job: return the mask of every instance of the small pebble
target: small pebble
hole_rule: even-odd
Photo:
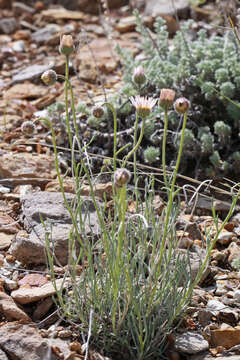
[[[13,263],[16,259],[13,255],[7,254],[6,257],[6,261],[11,262]]]
[[[62,339],[70,338],[72,334],[71,330],[69,330],[65,329],[67,330],[62,330],[58,332],[58,337]]]
[[[236,290],[234,293],[233,297],[235,300],[240,302],[240,290]]]

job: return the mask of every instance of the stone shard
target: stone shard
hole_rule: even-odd
[[[78,204],[76,219],[78,226],[78,230],[73,229],[72,220],[70,215],[63,200],[62,193],[46,192],[42,192],[30,193],[21,198],[22,202],[25,228],[31,233],[19,232],[16,236],[9,250],[10,254],[14,255],[17,260],[24,264],[41,264],[46,263],[46,241],[48,236],[49,242],[49,249],[54,256],[55,262],[65,266],[68,262],[69,252],[69,234],[71,231],[73,241],[75,241],[77,254],[80,247],[80,242],[88,237],[95,238],[99,236],[101,229],[98,221],[98,217],[93,203],[90,197],[81,196],[82,204]],[[75,195],[67,193],[65,195],[69,205],[73,206]],[[44,225],[40,222],[44,220]]]
[[[158,16],[165,15],[174,15],[177,10],[178,15],[180,15],[185,18],[187,14],[187,12],[189,8],[189,0],[174,0],[174,6],[172,1],[161,0],[155,1],[157,0],[149,0],[146,2],[145,13],[147,15],[149,15],[155,18]]]
[[[26,313],[17,306],[12,298],[8,295],[2,291],[0,291],[0,311],[2,315],[3,313],[5,317],[9,320],[22,320],[26,322],[31,322],[31,320]],[[1,360],[1,356],[0,358]]]
[[[53,353],[51,348],[48,344],[47,340],[42,338],[34,326],[13,322],[15,323],[8,323],[0,327],[0,346],[3,351],[7,354],[7,359],[22,360],[48,360],[57,360],[58,357]]]
[[[53,295],[57,292],[52,282],[49,281],[49,282],[41,287],[21,287],[11,293],[12,298],[17,302],[21,304],[26,304],[30,303],[35,302]],[[67,280],[60,279],[56,279],[56,287],[58,290],[63,286],[64,288],[67,284]]]
[[[203,335],[197,332],[192,331],[188,331],[178,336],[177,335],[175,342],[175,349],[178,351],[189,354],[195,354],[203,351],[208,350],[209,346],[208,342],[204,339]]]

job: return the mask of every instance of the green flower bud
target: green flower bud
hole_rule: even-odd
[[[49,86],[54,85],[57,79],[57,75],[55,71],[51,69],[46,71],[42,74],[41,79],[44,83],[45,84]]]
[[[129,182],[131,177],[131,173],[126,169],[124,168],[120,168],[122,169],[117,169],[114,174],[114,182],[117,187],[121,187]]]
[[[63,35],[60,42],[59,51],[60,53],[65,55],[68,56],[73,52],[75,48],[73,43],[73,39],[71,35]]]
[[[146,80],[147,80],[144,70],[142,66],[138,66],[138,67],[134,69],[133,77],[133,81],[138,85],[140,86],[144,84],[145,84]]]
[[[175,96],[175,91],[174,91],[170,89],[162,89],[160,95],[159,102],[159,106],[165,110],[170,110],[173,105],[174,100]]]
[[[183,114],[187,112],[189,110],[190,104],[189,100],[183,97],[182,97],[180,98],[179,98],[175,101],[174,106],[175,111],[179,113],[179,114]]]

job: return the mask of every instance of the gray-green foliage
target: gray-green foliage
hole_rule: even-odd
[[[160,150],[160,148],[159,147],[149,146],[144,151],[144,157],[146,162],[150,164],[151,164],[159,160]]]
[[[144,26],[138,13],[135,11],[137,29],[142,35],[141,44],[145,59],[140,61],[145,70],[149,84],[154,87],[153,93],[148,95],[158,95],[161,88],[172,88],[180,95],[187,97],[191,102],[188,125],[190,131],[186,135],[189,141],[185,141],[185,147],[189,147],[189,143],[199,143],[200,154],[198,158],[201,158],[200,166],[204,169],[211,163],[209,156],[218,150],[220,160],[219,164],[225,161],[229,165],[224,167],[224,171],[233,169],[232,152],[232,144],[239,140],[240,116],[239,100],[240,96],[240,48],[232,30],[225,30],[222,36],[216,35],[209,37],[206,31],[202,29],[193,37],[191,27],[193,22],[191,20],[184,23],[181,30],[177,32],[170,44],[167,29],[165,22],[162,18],[158,18],[154,25],[154,34]],[[130,93],[131,79],[134,68],[139,64],[128,51],[118,48],[118,52],[122,57],[125,70],[124,79],[128,86],[128,90]],[[198,134],[198,128],[208,126],[209,130],[204,136]],[[223,165],[218,168],[214,167],[214,175],[223,173]],[[178,130],[178,123],[172,123],[173,130]],[[189,151],[184,151],[185,158],[191,155]],[[197,125],[192,126],[193,122]]]

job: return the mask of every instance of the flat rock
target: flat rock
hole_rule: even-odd
[[[4,315],[8,320],[22,320],[26,322],[31,322],[31,320],[25,312],[18,307],[12,298],[12,297],[1,291],[0,292],[0,313]]]
[[[56,24],[49,24],[43,28],[36,31],[32,33],[31,37],[33,41],[39,44],[45,44],[58,34],[60,30],[60,26],[59,26]]]
[[[191,272],[191,277],[193,281],[196,277],[200,268],[205,257],[205,251],[199,248],[199,250],[198,252],[186,250],[187,249],[178,249],[178,253],[182,255],[186,262],[187,257],[188,258],[190,263],[190,267],[189,271]],[[210,268],[207,263],[207,265],[204,271],[203,272],[200,282],[203,282],[209,274],[211,270],[210,269]]]
[[[64,225],[72,223],[70,214],[67,209],[61,192],[48,192],[43,191],[39,192],[33,193],[27,195],[20,200],[22,200],[23,214],[25,218],[24,225],[25,223],[26,228],[30,229],[35,226],[41,224],[41,220],[47,220],[47,222],[53,225],[60,224]],[[99,234],[99,227],[96,213],[94,205],[90,197],[81,196],[82,201],[81,205],[78,210],[82,216],[82,220],[85,224],[85,234],[91,234],[89,233]],[[69,205],[73,206],[73,202],[76,198],[73,194],[69,193],[65,193],[65,195]]]
[[[21,198],[24,220],[24,224],[26,228],[30,230],[33,227],[40,224],[42,219],[43,221],[47,220],[54,224],[58,223],[67,224],[65,223],[71,224],[71,218],[69,213],[65,205],[62,194],[61,192],[54,192],[50,193],[48,192],[43,191],[34,193],[27,194]],[[74,194],[66,193],[66,198],[69,205],[74,201],[75,197]]]
[[[14,239],[15,235],[13,234],[7,234],[3,232],[0,232],[0,250],[4,250],[10,247],[11,244],[13,239]]]
[[[18,16],[24,14],[22,13],[34,14],[35,11],[34,8],[31,7],[27,5],[22,2],[14,1],[12,6],[12,10],[13,10],[15,16]]]
[[[145,13],[147,15],[149,15],[155,18],[156,17],[162,15],[174,15],[176,10],[178,14],[179,14],[185,17],[187,12],[189,8],[189,0],[174,0],[174,5],[173,7],[172,1],[161,0],[155,1],[157,0],[149,0],[146,2]]]
[[[65,266],[68,262],[69,250],[69,233],[72,228],[72,220],[63,200],[62,193],[38,192],[25,195],[22,199],[22,203],[25,228],[31,233],[19,232],[16,236],[9,250],[10,254],[14,255],[17,260],[24,264],[41,264],[46,263],[46,231],[49,232],[50,247],[56,261]],[[83,196],[81,210],[83,226],[79,229],[80,235],[84,242],[84,237],[89,236],[93,237],[100,235],[100,229],[95,208],[91,199]],[[66,193],[65,195],[69,205],[76,198],[73,194]],[[76,250],[79,250],[80,246],[78,241],[76,241]],[[45,226],[41,223],[41,219],[45,222]]]
[[[11,34],[16,31],[18,27],[18,23],[16,19],[12,17],[13,18],[4,18],[0,20],[0,32],[4,33],[5,34]]]
[[[234,242],[232,242],[228,247],[228,249],[227,249],[229,253],[228,260],[229,263],[231,264],[233,260],[234,260],[240,257],[240,246]]]
[[[209,346],[208,342],[205,339],[200,333],[191,331],[188,331],[184,333],[176,336],[175,345],[176,352],[177,351],[182,352],[188,354],[195,354],[203,351],[208,350]]]
[[[0,232],[4,232],[8,234],[16,234],[21,228],[21,226],[17,223],[14,220],[14,219],[7,214],[5,213],[0,214]]]
[[[29,66],[23,69],[16,74],[12,77],[11,84],[19,82],[22,82],[26,80],[32,80],[36,78],[40,78],[43,72],[52,68],[53,68],[54,64],[54,62],[50,62],[49,64],[45,65],[39,65],[37,64]]]
[[[0,349],[0,360],[9,360],[5,353]]]
[[[23,360],[41,360],[46,359],[53,360],[57,360],[58,357],[52,352],[51,348],[48,344],[47,340],[42,338],[34,326],[26,325],[15,322],[13,323],[8,323],[0,327],[0,346],[3,351],[7,354],[9,359]]]
[[[10,248],[9,249],[9,253],[15,257],[19,261],[23,264],[33,264],[37,265],[46,263],[46,244],[45,242],[46,230],[49,230],[51,241],[51,251],[53,252],[55,261],[57,261],[62,265],[66,265],[68,262],[68,251],[69,233],[72,227],[72,224],[62,224],[47,226],[45,230],[44,225],[40,224],[35,226],[33,231],[27,236],[22,235],[22,232],[13,240]],[[76,250],[80,249],[78,245],[76,245]]]
[[[11,297],[17,302],[21,304],[26,304],[30,303],[35,302],[53,295],[57,293],[56,292],[55,287],[54,287],[52,282],[49,281],[48,283],[40,287],[21,287],[18,289],[11,292]],[[63,285],[63,280],[63,279],[57,279],[56,282],[56,287],[59,291],[62,285],[64,286],[68,283],[67,282],[66,279],[64,285]]]
[[[202,354],[195,355],[188,357],[188,360],[239,360],[239,355],[234,355],[230,356],[226,355],[227,356],[220,356],[222,355],[215,357],[214,355],[214,358],[211,354],[207,353]]]
[[[80,10],[85,12],[88,13],[98,14],[99,12],[99,4],[95,1],[97,0],[75,0],[77,8]],[[118,8],[120,7],[128,4],[128,0],[112,0],[108,2],[109,8],[109,9]]]
[[[116,53],[113,59],[113,50],[109,45],[109,40],[105,38],[99,38],[93,40],[90,44],[82,47],[80,52],[76,56],[76,64],[78,68],[79,72],[79,76],[84,80],[94,83],[97,81],[98,75],[95,61],[92,57],[89,46],[94,54],[97,54],[97,62],[99,70],[104,73],[111,73],[117,68],[118,64],[118,56]],[[117,44],[122,48],[126,48],[130,50],[135,56],[138,52],[137,43],[134,43],[131,41],[119,39]]]
[[[228,245],[232,240],[235,235],[234,233],[227,231],[222,231],[219,235],[217,241],[219,243],[223,245]]]
[[[54,161],[53,157],[43,154],[36,154],[36,155],[28,153],[14,153],[9,151],[0,155],[0,178],[43,178],[52,179],[56,177],[56,173]]]
[[[64,8],[59,8],[55,9],[49,9],[42,11],[41,15],[44,17],[49,19],[50,18],[56,20],[62,19],[71,20],[83,20],[86,16],[83,12],[77,11],[71,11]]]
[[[211,344],[216,347],[218,346],[222,346],[226,348],[227,349],[229,349],[234,346],[240,344],[240,327],[238,326],[234,328],[230,326],[228,328],[212,330],[211,333]]]
[[[35,85],[31,83],[24,83],[22,84],[16,84],[9,88],[4,94],[4,99],[8,100],[11,99],[26,99],[30,98],[33,99],[41,97],[46,95],[49,91],[46,86],[40,85]]]

